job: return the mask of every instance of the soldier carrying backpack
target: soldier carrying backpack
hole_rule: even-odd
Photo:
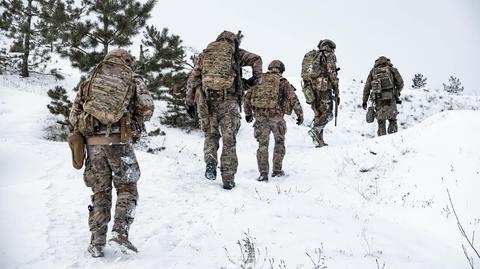
[[[336,46],[334,42],[325,38],[318,43],[318,50],[312,50],[305,55],[303,60],[301,73],[302,79],[302,88],[307,102],[311,107],[315,114],[314,121],[314,126],[307,132],[312,138],[315,147],[321,147],[329,145],[323,139],[325,125],[333,119],[333,102],[335,101],[337,108],[340,99],[339,92],[335,52]]]
[[[231,189],[235,187],[234,177],[237,171],[238,162],[236,152],[236,136],[240,126],[240,110],[239,101],[243,96],[241,70],[242,66],[251,66],[253,73],[252,77],[249,81],[251,86],[260,78],[262,71],[262,61],[260,56],[239,48],[236,35],[231,32],[225,31],[218,36],[216,40],[208,45],[199,56],[198,60],[189,76],[187,83],[187,110],[191,115],[196,110],[198,114],[202,128],[205,134],[204,149],[204,157],[206,164],[205,177],[210,180],[215,180],[217,171],[217,152],[219,148],[219,141],[222,137],[222,150],[220,167],[224,189]]]
[[[372,123],[375,116],[377,118],[378,128],[377,134],[380,136],[387,134],[386,125],[386,120],[389,120],[388,134],[397,132],[398,128],[396,116],[398,115],[397,104],[401,103],[399,99],[400,93],[404,85],[403,80],[398,70],[393,66],[388,58],[381,56],[376,60],[373,68],[369,74],[364,87],[362,108],[367,110],[367,103],[370,97],[372,101],[373,107],[370,107],[367,116],[367,121]]]
[[[259,143],[259,147],[257,151],[257,161],[260,174],[257,181],[268,181],[269,163],[268,152],[270,133],[273,133],[275,142],[273,160],[273,168],[272,177],[279,177],[285,174],[282,168],[282,164],[285,153],[285,136],[287,129],[286,123],[284,119],[285,114],[290,115],[293,109],[297,117],[297,125],[303,124],[303,111],[295,92],[294,87],[281,75],[285,70],[284,64],[278,60],[273,60],[268,67],[268,72],[263,74],[260,82],[248,90],[244,99],[244,108],[247,122],[252,122],[255,117],[254,130],[254,136]]]
[[[74,130],[69,137],[69,143],[73,151],[74,167],[80,170],[83,165],[84,149],[83,143],[86,142],[86,156],[84,179],[86,186],[92,188],[91,205],[88,206],[91,239],[88,250],[93,257],[102,257],[106,239],[108,224],[111,218],[112,194],[112,181],[117,193],[117,197],[111,242],[136,252],[137,248],[128,240],[128,232],[133,220],[138,197],[137,182],[140,177],[140,171],[132,145],[139,138],[144,127],[144,121],[148,121],[152,115],[154,110],[153,99],[145,88],[142,77],[134,73],[131,68],[134,61],[133,57],[126,51],[122,49],[112,49],[94,69],[87,80],[82,83],[75,99],[69,118]]]

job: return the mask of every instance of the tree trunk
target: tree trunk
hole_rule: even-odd
[[[24,37],[24,52],[23,56],[22,65],[21,76],[24,77],[29,77],[28,62],[30,50],[31,27],[32,15],[32,1],[34,0],[28,0],[27,10],[26,11],[27,15],[26,30]]]
[[[108,32],[108,28],[109,24],[107,15],[105,14],[103,14],[103,26],[104,34],[106,35]],[[105,57],[108,53],[108,47],[109,45],[107,40],[107,36],[106,36],[102,39],[104,40],[103,47],[103,51]]]

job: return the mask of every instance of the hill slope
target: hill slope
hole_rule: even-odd
[[[93,259],[86,253],[89,237],[87,219],[90,190],[83,185],[82,173],[71,168],[68,147],[65,143],[46,141],[42,130],[48,119],[46,89],[56,82],[40,80],[19,81],[2,75],[0,94],[0,202],[4,205],[0,210],[0,268],[141,268],[240,268],[242,258],[237,243],[249,234],[260,252],[256,256],[259,269],[266,257],[275,259],[276,268],[282,259],[288,268],[314,268],[306,252],[316,261],[315,249],[323,248],[323,261],[328,268],[376,268],[376,259],[388,268],[467,268],[461,247],[462,242],[445,192],[448,186],[466,230],[470,232],[479,227],[479,198],[473,191],[479,188],[480,111],[453,111],[437,114],[415,125],[426,117],[446,108],[442,102],[436,101],[420,106],[429,94],[405,91],[412,101],[402,106],[401,120],[408,129],[386,137],[366,139],[375,132],[375,126],[363,122],[363,110],[357,106],[362,85],[355,83],[342,94],[344,101],[338,127],[328,126],[327,137],[330,147],[315,150],[306,134],[308,127],[295,125],[293,119],[288,119],[287,152],[284,164],[287,177],[258,184],[255,155],[256,146],[251,125],[243,122],[238,138],[239,171],[236,180],[239,186],[233,191],[224,191],[219,180],[212,182],[203,179],[202,136],[198,131],[187,134],[179,130],[166,128],[167,136],[152,138],[151,145],[165,145],[166,149],[155,155],[136,151],[143,174],[139,184],[140,198],[136,218],[131,230],[131,239],[141,252],[137,255],[123,256],[108,248],[105,259]],[[472,108],[479,100],[475,97],[452,97],[453,108]],[[149,128],[160,125],[156,118]],[[162,110],[164,105],[158,104],[157,116]],[[307,120],[312,118],[308,111]]]

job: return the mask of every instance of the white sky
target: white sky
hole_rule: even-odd
[[[476,80],[480,75],[480,0],[419,0],[319,1],[297,0],[293,1],[251,0],[232,1],[226,0],[206,0],[196,1],[178,0],[164,1],[160,0],[149,23],[161,28],[166,27],[173,33],[180,35],[186,45],[201,50],[223,30],[237,31],[241,29],[245,36],[241,47],[262,56],[265,70],[270,60],[281,59],[286,65],[285,77],[299,77],[302,58],[306,52],[316,47],[320,39],[328,38],[336,42],[338,66],[342,68],[339,75],[342,87],[348,86],[352,78],[365,80],[375,59],[382,55],[389,57],[401,73],[407,86],[411,86],[411,79],[414,73],[421,72],[426,76],[430,87],[439,88],[452,75],[459,77],[468,93],[480,94],[480,85]]]

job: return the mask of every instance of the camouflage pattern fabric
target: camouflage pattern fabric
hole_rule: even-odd
[[[257,152],[257,163],[260,174],[269,173],[269,154],[268,149],[269,145],[270,133],[273,133],[275,144],[274,142],[273,163],[273,170],[278,172],[282,170],[282,163],[286,152],[285,149],[285,136],[287,129],[285,121],[283,117],[263,117],[255,117],[254,130],[254,136],[259,144]]]
[[[314,120],[314,127],[318,130],[323,129],[333,118],[333,95],[331,90],[325,91],[317,91],[315,92],[316,98],[315,102],[311,106],[315,113]]]
[[[279,104],[279,90],[281,75],[276,73],[266,73],[262,75],[261,81],[256,85],[251,88],[252,94],[252,105],[258,108],[273,108]]]
[[[398,112],[397,106],[394,94],[400,95],[402,88],[403,90],[404,83],[399,71],[393,66],[388,58],[381,56],[375,62],[374,66],[370,72],[365,84],[363,94],[363,103],[367,103],[370,98],[374,105],[376,111],[376,115],[378,126],[378,130],[377,132],[378,136],[387,134],[386,127],[386,120],[389,121],[388,133],[393,133],[398,130],[397,121],[396,119]],[[381,81],[380,84],[381,92],[373,92],[374,83],[378,83],[377,74],[380,70],[389,70],[390,74],[388,76],[389,80],[393,80],[393,84],[394,88],[388,89]],[[384,76],[386,81],[387,76]]]
[[[252,101],[252,89],[248,90],[244,98],[244,110],[246,116],[254,115],[255,119],[254,128],[254,136],[259,143],[259,147],[257,151],[257,159],[258,167],[260,174],[269,172],[268,149],[269,145],[270,133],[273,133],[275,143],[273,161],[273,171],[278,172],[282,170],[282,164],[285,153],[285,136],[287,129],[284,118],[284,114],[289,113],[287,107],[292,108],[298,118],[303,118],[303,111],[297,96],[293,88],[286,78],[281,77],[279,85],[278,94],[279,99],[276,106],[272,108],[263,108],[255,107]]]
[[[224,91],[232,86],[234,81],[234,70],[231,68],[234,62],[234,48],[232,42],[220,41],[216,41],[209,44],[203,52],[202,61],[203,66],[202,73],[202,85],[204,90],[208,89]]]
[[[238,105],[236,101],[220,101],[212,100],[208,102],[209,104],[209,114],[207,117],[200,119],[202,122],[201,126],[205,134],[204,149],[204,157],[205,161],[212,160],[218,161],[217,153],[219,148],[219,142],[221,137],[223,146],[220,160],[220,167],[222,178],[231,178],[237,173],[238,161],[236,151],[236,136],[240,127],[240,122],[241,118]]]
[[[89,207],[89,223],[92,239],[92,244],[99,245],[105,245],[108,224],[111,218],[112,194],[112,181],[117,193],[117,199],[115,209],[114,224],[112,230],[123,235],[127,235],[134,218],[136,204],[138,200],[137,183],[140,177],[140,171],[133,148],[128,144],[120,145],[87,145],[87,154],[86,167],[84,173],[84,181],[87,187],[91,187],[93,192],[91,199],[92,203]]]

